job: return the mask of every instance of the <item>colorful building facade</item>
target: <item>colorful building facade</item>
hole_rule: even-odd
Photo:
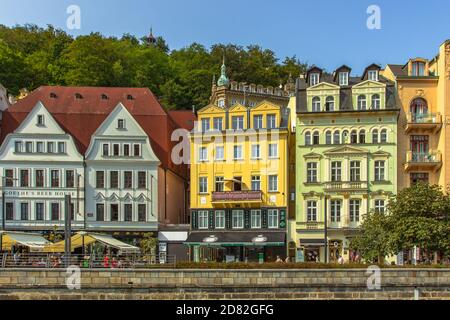
[[[265,101],[253,107],[247,107],[237,104],[229,108],[222,108],[211,104],[198,112],[198,124],[191,135],[191,232],[186,243],[190,247],[191,261],[274,261],[278,255],[285,256],[285,250],[288,198],[288,163],[289,113],[287,109]]]
[[[331,75],[325,74],[319,67],[313,67],[308,70],[305,77],[298,79],[296,100],[297,114],[296,141],[296,218],[291,230],[291,240],[295,242],[297,249],[297,261],[336,261],[342,255],[346,261],[353,259],[355,254],[350,247],[350,242],[366,213],[373,211],[384,212],[389,197],[397,192],[397,127],[398,109],[396,101],[394,83],[380,75],[380,67],[373,64],[365,69],[362,77],[351,77],[351,69],[345,65],[340,67]]]

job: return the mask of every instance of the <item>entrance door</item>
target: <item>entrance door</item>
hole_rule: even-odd
[[[337,263],[339,258],[342,254],[342,241],[338,240],[331,240],[329,243],[329,261],[332,263]]]

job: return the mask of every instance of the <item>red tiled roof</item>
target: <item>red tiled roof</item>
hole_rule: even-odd
[[[153,150],[160,160],[164,168],[172,170],[187,178],[187,166],[176,166],[172,164],[170,157],[172,143],[170,140],[171,132],[177,127],[160,104],[152,92],[147,88],[122,88],[42,86],[32,92],[25,98],[19,101],[3,113],[3,126],[0,139],[2,143],[8,133],[12,133],[20,124],[40,100],[56,120],[63,130],[72,135],[81,154],[85,154],[90,142],[91,137],[97,129],[115,107],[121,102],[133,116],[150,138]],[[75,98],[77,94],[82,95],[80,99]],[[102,99],[103,94],[108,99]]]
[[[186,110],[169,110],[168,113],[172,118],[176,124],[180,127],[190,131],[194,128],[194,122],[197,121],[197,117],[192,111]]]

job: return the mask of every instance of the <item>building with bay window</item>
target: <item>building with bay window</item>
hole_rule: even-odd
[[[390,196],[397,192],[397,126],[398,110],[394,83],[381,75],[379,66],[373,64],[365,69],[361,77],[352,76],[350,67],[343,65],[330,76],[317,67],[310,68],[305,75],[297,81],[296,107],[297,111],[296,144],[296,218],[291,227],[291,240],[297,248],[297,259],[308,261],[336,261],[341,255],[348,261],[356,256],[349,244],[365,214],[375,211],[384,212]]]
[[[264,101],[253,107],[246,107],[239,104],[224,108],[214,105],[206,106],[198,112],[198,122],[191,135],[191,232],[186,242],[190,249],[191,259],[195,261],[274,261],[277,255],[286,256],[286,233],[288,198],[288,161],[289,113],[286,107],[282,108],[269,102]]]

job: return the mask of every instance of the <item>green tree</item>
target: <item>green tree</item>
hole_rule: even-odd
[[[151,233],[145,233],[143,237],[140,242],[140,246],[142,254],[145,255],[155,255],[156,253],[156,248],[158,244],[158,239]]]
[[[12,50],[5,42],[0,39],[0,82],[7,87],[10,92],[14,94],[18,94],[19,90],[24,87],[24,83],[29,83],[30,76],[31,76],[28,69],[23,55],[19,53]]]

